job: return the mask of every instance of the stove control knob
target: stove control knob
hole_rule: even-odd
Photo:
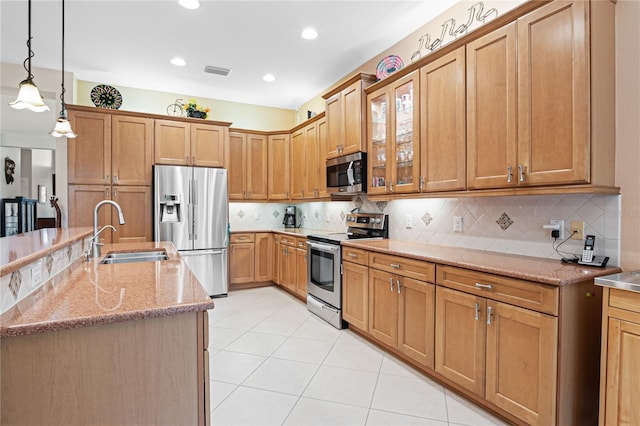
[[[380,218],[376,218],[375,221],[376,224],[380,224],[381,223],[381,219]]]

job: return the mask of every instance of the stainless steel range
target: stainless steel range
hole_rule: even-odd
[[[349,213],[346,218],[348,228],[346,233],[342,233],[318,235],[308,235],[307,240],[308,260],[307,305],[309,310],[339,329],[343,328],[342,313],[342,284],[341,241],[352,239],[360,239],[364,238],[375,239],[388,238],[388,215],[373,213]]]

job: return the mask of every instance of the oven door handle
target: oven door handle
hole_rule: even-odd
[[[340,250],[340,246],[335,246],[323,244],[320,244],[309,241],[307,241],[307,245],[312,248],[322,251],[327,252],[337,252]]]

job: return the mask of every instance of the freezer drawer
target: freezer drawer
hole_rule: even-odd
[[[226,296],[228,292],[228,268],[227,249],[213,249],[209,250],[202,250],[180,251],[181,255],[193,273],[203,286],[206,292],[211,296]]]

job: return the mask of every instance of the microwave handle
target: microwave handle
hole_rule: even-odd
[[[346,171],[347,173],[347,177],[349,186],[353,186],[355,183],[353,168],[353,161],[351,161]]]

